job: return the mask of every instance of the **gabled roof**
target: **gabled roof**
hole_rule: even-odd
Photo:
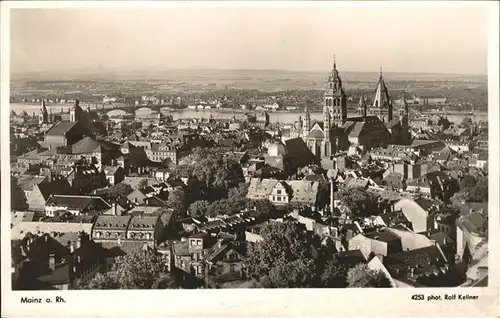
[[[125,230],[128,226],[131,217],[130,215],[126,216],[99,215],[94,224],[94,230],[97,229],[116,229]]]
[[[99,196],[92,196],[70,195],[53,195],[47,200],[46,205],[61,206],[67,207],[69,209],[74,210],[72,209],[81,210],[92,206],[95,211],[103,210],[111,208],[111,206]]]
[[[18,187],[24,191],[32,191],[34,186],[43,182],[46,180],[46,176],[38,176],[26,175],[22,175],[17,179],[17,183]]]
[[[59,122],[58,122],[47,131],[46,135],[53,136],[64,136],[75,127],[78,123],[79,122],[61,121]]]
[[[40,191],[45,200],[46,200],[52,195],[64,195],[69,194],[72,192],[71,187],[69,183],[66,179],[58,179],[60,180],[55,180],[51,182],[43,182],[37,185],[36,185]]]
[[[61,233],[78,232],[82,231],[90,235],[93,223],[77,223],[55,222],[20,222],[11,229],[11,239],[23,239],[28,232],[33,234],[46,233],[55,233],[53,232]]]
[[[365,126],[365,123],[363,122],[356,122],[353,128],[349,134],[349,137],[359,137],[360,134]]]
[[[111,142],[96,140],[90,137],[85,137],[72,145],[72,154],[84,154],[91,153],[99,151],[99,152],[106,151],[113,151],[118,150],[119,146],[112,143]]]
[[[293,138],[285,141],[286,148],[287,150],[287,154],[288,158],[294,162],[298,167],[302,167],[316,162],[316,159],[314,155],[301,138]]]
[[[154,230],[156,223],[158,219],[158,216],[133,216],[131,220],[128,228],[130,229],[137,230]]]
[[[401,123],[400,122],[399,118],[394,118],[386,124],[386,127],[390,129],[391,128],[396,126]]]

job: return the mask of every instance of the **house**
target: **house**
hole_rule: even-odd
[[[55,148],[61,146],[68,146],[73,144],[82,139],[85,135],[89,133],[82,123],[78,121],[73,122],[69,121],[60,121],[53,125],[46,133],[44,137],[44,144],[50,148]]]
[[[469,264],[473,255],[484,240],[487,239],[488,227],[488,217],[479,212],[472,212],[460,217],[457,221],[456,249],[457,259],[463,262],[467,265]]]
[[[47,201],[51,195],[67,195],[72,193],[73,191],[69,183],[66,179],[59,179],[49,182],[44,182],[37,184],[33,185],[33,190],[27,200],[29,210],[34,211],[41,211],[45,212],[45,205]]]
[[[244,249],[240,246],[230,241],[219,240],[213,247],[206,252],[204,259],[207,264],[207,271],[208,279],[212,280],[219,284],[230,281],[244,279],[244,266],[243,261],[245,257]]]
[[[381,255],[386,256],[390,254],[395,253],[402,251],[401,243],[401,239],[396,235],[386,228],[382,228],[371,232],[361,234],[361,233],[355,236],[349,240],[348,245],[348,250],[360,250],[364,252],[373,253],[376,255]]]
[[[283,205],[289,203],[297,205],[305,205],[314,207],[318,204],[319,182],[315,181],[297,180],[285,181],[281,181],[273,179],[267,179],[251,178],[247,198],[251,200],[268,200],[277,205]]]
[[[423,233],[434,227],[433,226],[433,217],[429,211],[424,208],[425,207],[430,209],[430,207],[425,206],[423,207],[413,200],[404,198],[394,204],[394,211],[402,211],[406,219],[411,222],[412,226],[412,230],[416,233]]]
[[[47,200],[45,206],[45,212],[46,216],[53,217],[57,215],[63,215],[68,212],[75,216],[83,214],[96,214],[110,209],[111,205],[98,196],[65,195],[51,195]]]
[[[98,272],[103,271],[105,264],[105,250],[98,244],[89,239],[88,234],[76,232],[74,241],[63,239],[58,240],[49,234],[27,236],[22,239],[20,248],[25,257],[22,263],[19,267],[19,272],[15,283],[15,289],[22,290],[64,290],[71,289],[75,286],[76,282],[84,282],[90,279]]]
[[[82,193],[82,194],[90,192],[93,190],[103,187],[104,183],[104,178],[101,172],[97,168],[90,166],[84,166],[76,165],[66,177],[73,189],[74,193]]]
[[[423,234],[417,234],[412,232],[399,229],[395,228],[389,228],[389,230],[400,238],[401,242],[401,246],[403,251],[407,251],[427,247],[433,245],[433,242]]]
[[[127,234],[126,239],[132,241],[139,241],[148,243],[151,247],[155,246],[157,242],[161,241],[163,237],[164,228],[159,215],[155,216],[150,216],[138,215],[132,217],[129,223],[127,230]]]
[[[93,225],[91,232],[91,238],[96,242],[116,242],[120,243],[126,240],[127,236],[126,234],[129,223],[132,217],[130,215],[126,216],[100,215],[96,220]]]
[[[397,284],[407,287],[418,287],[457,286],[460,284],[460,278],[456,277],[451,270],[450,258],[453,259],[453,253],[449,245],[441,247],[438,243],[430,246],[389,255],[383,258],[383,263],[389,272],[392,278],[395,279]]]
[[[144,189],[136,189],[128,195],[127,194],[127,199],[132,203],[136,205],[141,205],[145,204],[145,200],[151,196],[148,196],[148,193],[155,192],[153,191],[146,192],[146,190]]]
[[[26,199],[29,199],[30,196],[35,187],[35,185],[37,185],[43,182],[46,182],[50,180],[50,178],[46,176],[26,175],[21,175],[17,180],[17,185],[24,193]]]
[[[124,170],[121,166],[105,166],[103,169],[105,176],[106,179],[109,185],[115,185],[119,183],[124,180],[125,175]]]
[[[23,222],[32,222],[34,218],[35,213],[34,212],[20,211],[12,211],[11,214],[11,228],[16,226],[18,223]]]
[[[11,240],[21,240],[29,233],[36,235],[49,234],[53,237],[58,239],[63,236],[67,233],[76,233],[83,232],[91,235],[93,224],[91,223],[86,223],[51,222],[36,222],[20,222],[15,225],[11,230]]]
[[[474,254],[472,258],[466,273],[466,282],[460,286],[464,287],[488,287],[488,242],[484,241]]]

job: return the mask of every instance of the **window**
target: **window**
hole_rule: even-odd
[[[282,198],[281,197],[277,197],[277,201],[282,201]]]
[[[191,240],[191,246],[196,246],[196,240]]]
[[[236,271],[236,265],[235,264],[231,264],[230,267],[230,272],[233,273]]]
[[[278,189],[277,192],[277,194],[281,194],[281,190]]]
[[[200,246],[202,245],[202,240],[200,239],[201,240],[197,240],[197,245]]]

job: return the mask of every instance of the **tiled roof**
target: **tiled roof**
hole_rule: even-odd
[[[363,122],[356,122],[353,128],[349,134],[349,137],[359,137],[362,131],[365,126],[365,123]]]
[[[22,239],[29,232],[33,234],[43,233],[47,233],[53,235],[50,233],[61,233],[78,232],[83,231],[88,234],[90,234],[92,227],[92,223],[77,223],[55,222],[20,222],[11,229],[11,239]]]
[[[47,131],[46,135],[53,136],[63,136],[65,135],[79,123],[77,122],[61,121],[59,122],[58,122]]]
[[[131,220],[128,229],[131,230],[153,230],[155,226],[158,219],[158,216],[133,216]]]
[[[436,245],[432,245],[427,247],[416,249],[395,254],[391,254],[385,257],[383,262],[390,272],[392,276],[399,277],[405,274],[409,274],[409,269],[414,267],[416,275],[432,272],[444,265],[447,261]],[[398,274],[398,270],[403,270],[403,271]]]
[[[91,196],[69,195],[53,195],[47,200],[46,205],[64,206],[70,209],[74,209],[81,210],[87,208],[92,205],[94,210],[98,211],[100,210],[109,209],[111,206],[100,197],[96,196]]]
[[[39,184],[43,182],[46,178],[46,176],[23,175],[17,179],[17,185],[24,191],[32,191],[35,184]]]
[[[18,223],[23,222],[29,222],[33,221],[33,218],[35,213],[33,212],[25,212],[15,211],[11,213],[11,222],[12,226],[16,226]]]
[[[364,236],[370,239],[371,239],[388,243],[391,242],[400,240],[400,238],[389,230],[384,228],[380,230],[367,233],[364,233]]]
[[[95,140],[90,137],[85,137],[80,140],[72,145],[72,154],[83,154],[92,153],[98,151],[98,150],[103,151],[111,151],[118,150],[119,146],[109,142],[105,141],[101,141]]]
[[[116,216],[104,215],[100,215],[96,220],[94,224],[94,230],[97,229],[118,229],[125,230],[127,227],[131,218],[131,216]]]
[[[318,196],[319,182],[312,182],[301,180],[295,180],[293,181],[288,181],[287,184],[291,187],[292,191],[292,195],[291,202],[298,202],[312,204],[316,204],[317,196]]]
[[[47,200],[50,196],[51,195],[63,195],[70,194],[72,191],[69,182],[65,179],[61,179],[50,182],[44,182],[37,185],[45,200]]]
[[[285,141],[285,146],[286,144],[288,158],[293,161],[296,165],[300,167],[308,165],[313,163],[317,160],[314,155],[307,146],[301,138],[293,138]]]
[[[173,249],[176,256],[188,256],[190,255],[189,250],[189,242],[187,241],[183,241],[185,242],[175,243],[173,245]]]
[[[468,231],[475,234],[484,234],[488,227],[488,219],[484,217],[481,213],[476,212],[472,212],[467,215],[460,217],[457,223],[459,227]]]
[[[272,190],[278,182],[278,180],[270,179],[266,179],[252,178],[250,182],[249,188],[248,190],[247,197],[251,199],[268,199],[268,197]]]

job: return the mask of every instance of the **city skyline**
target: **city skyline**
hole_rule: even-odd
[[[468,6],[462,7],[393,7],[372,7],[267,7],[254,7],[246,8],[230,7],[210,8],[180,7],[132,10],[86,9],[14,9],[11,14],[11,74],[52,73],[129,71],[159,72],[178,69],[322,71],[331,66],[334,53],[341,70],[348,72],[378,72],[381,65],[386,73],[487,74],[487,9]],[[363,21],[364,28],[356,27],[357,21]],[[179,22],[186,26],[179,32]],[[126,24],[121,21],[135,21]]]

